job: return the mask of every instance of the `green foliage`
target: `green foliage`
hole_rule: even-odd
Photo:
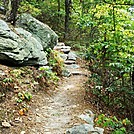
[[[18,96],[17,102],[20,103],[24,101],[24,100],[29,101],[32,99],[32,94],[28,92],[20,92],[19,91]]]
[[[132,81],[132,75],[134,63],[134,25],[134,21],[132,21],[133,15],[128,12],[129,7],[127,1],[121,1],[114,4],[114,1],[110,1],[91,4],[87,14],[86,8],[82,9],[84,10],[83,15],[81,15],[79,20],[76,24],[81,31],[83,39],[89,42],[87,47],[86,43],[85,45],[87,49],[84,55],[89,64],[89,68],[92,73],[89,79],[89,84],[92,83],[91,90],[92,94],[96,96],[100,102],[104,104],[109,107],[114,107],[113,110],[119,109],[117,110],[125,115],[125,110],[130,112],[130,116],[126,115],[133,120],[131,115],[133,107],[134,95]],[[122,3],[124,5],[118,5]],[[127,3],[126,5],[123,3]]]
[[[22,76],[23,73],[24,75],[24,71],[20,69],[15,69],[11,71],[11,73],[13,76],[13,77],[17,78],[21,78]]]
[[[14,80],[10,77],[11,78],[4,78],[3,81],[5,83],[12,83],[13,81]]]
[[[33,16],[37,16],[41,14],[41,11],[37,2],[36,1],[36,0],[27,1],[25,0],[21,2],[21,6],[19,8],[19,12],[22,13],[26,12],[32,14]]]
[[[126,119],[128,118],[122,120],[118,120],[117,117],[113,116],[107,117],[106,115],[102,114],[100,114],[95,120],[95,124],[98,126],[106,128],[109,128],[110,129],[112,134],[126,134],[127,133],[126,128],[127,126],[132,125],[130,121],[131,120]]]
[[[127,11],[134,4],[133,0],[84,0],[80,1],[74,0],[72,2],[70,17],[69,34],[70,44],[72,44],[72,47],[82,51],[85,57],[89,64],[89,68],[91,72],[91,76],[89,79],[89,84],[92,83],[91,88],[91,92],[98,98],[99,102],[104,102],[106,106],[116,109],[123,114],[126,112],[127,116],[133,117],[132,116],[134,104],[133,105],[134,98],[134,94],[132,81],[132,77],[134,62],[134,20],[133,22],[134,15]],[[25,12],[31,13],[43,22],[47,23],[53,29],[57,32],[60,37],[59,41],[63,39],[64,32],[65,14],[65,1],[60,1],[60,5],[57,0],[44,0],[46,1],[38,0],[23,0],[21,4],[19,11],[20,13]],[[45,68],[43,67],[39,69],[39,78],[45,81],[52,80],[57,81],[56,75],[61,75],[63,68],[63,62],[59,55],[57,51],[50,50],[49,55],[49,64],[52,68]],[[19,71],[15,71],[11,74],[17,78],[21,77],[22,72]],[[9,79],[5,78],[5,84],[11,82]]]
[[[57,73],[57,75],[61,75],[62,73],[62,71],[64,67],[64,62],[62,58],[60,57],[60,53],[58,51],[52,50],[51,50],[50,54],[49,61],[48,61],[50,66],[51,66],[53,71]]]
[[[49,81],[50,80],[54,82],[57,82],[59,79],[59,77],[57,77],[55,72],[51,72],[53,71],[49,68],[51,67],[40,67],[39,69],[41,72],[39,76],[36,77],[40,78],[44,77]]]
[[[0,7],[2,5],[2,1],[0,1]]]

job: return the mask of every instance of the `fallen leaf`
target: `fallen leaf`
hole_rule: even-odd
[[[20,109],[19,111],[19,115],[22,115],[20,116],[24,115],[24,113],[23,109]]]
[[[23,108],[19,110],[19,115],[23,116],[23,115],[27,114],[25,113],[29,111],[28,110],[27,108]]]

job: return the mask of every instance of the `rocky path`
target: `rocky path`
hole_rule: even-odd
[[[75,71],[83,71],[83,74],[80,75],[73,75],[69,77],[65,77],[60,83],[54,94],[50,96],[49,95],[43,99],[42,98],[42,102],[40,102],[39,107],[35,109],[36,116],[35,121],[36,122],[31,130],[30,134],[64,134],[68,128],[69,128],[76,125],[81,124],[81,122],[79,118],[77,117],[81,114],[87,109],[89,109],[89,107],[86,103],[84,99],[85,91],[83,90],[85,90],[83,86],[87,79],[87,78],[84,74],[87,73],[86,70],[79,68],[80,69],[75,69]]]
[[[100,128],[94,127],[94,116],[93,112],[94,112],[92,105],[91,105],[84,100],[86,86],[85,88],[85,83],[88,79],[88,75],[90,74],[86,69],[82,67],[83,65],[84,64],[79,61],[77,65],[76,63],[76,59],[75,54],[71,53],[70,56],[65,54],[66,55],[63,54],[64,59],[66,62],[66,67],[68,71],[63,75],[65,75],[60,81],[57,88],[54,90],[42,91],[38,92],[33,96],[32,103],[27,116],[21,117],[16,119],[18,124],[13,124],[13,128],[12,126],[9,134],[91,134],[103,134],[104,129]],[[64,48],[65,52],[67,51],[65,45]],[[3,134],[8,134],[5,130]],[[71,49],[68,46],[67,49]],[[68,57],[69,56],[68,60],[66,57]]]
[[[33,112],[35,115],[32,119],[34,118],[33,122],[34,122],[30,128],[30,131],[27,133],[34,134],[89,134],[90,131],[94,134],[101,134],[103,133],[103,129],[101,129],[93,128],[94,123],[93,122],[93,116],[91,117],[92,119],[87,115],[88,111],[92,113],[92,109],[90,105],[84,100],[85,93],[85,89],[84,85],[88,78],[87,76],[89,72],[83,68],[80,67],[76,69],[70,69],[71,74],[73,74],[69,77],[65,77],[60,81],[59,85],[52,95],[50,91],[47,96],[45,94],[44,96],[40,94],[40,97],[38,101],[39,102]]]
[[[39,103],[34,103],[36,104],[35,109],[32,109],[32,113],[30,118],[32,123],[29,127],[29,129],[28,133],[33,134],[89,134],[89,132],[96,134],[95,133],[103,134],[103,129],[99,128],[94,128],[94,122],[93,124],[94,116],[91,107],[84,99],[85,93],[85,89],[84,85],[88,78],[89,72],[85,69],[81,67],[82,63],[80,63],[80,65],[76,64],[76,55],[71,51],[69,46],[65,46],[63,43],[58,46],[54,48],[57,49],[63,52],[65,52],[60,56],[64,59],[65,65],[66,63],[67,72],[64,72],[65,77],[59,82],[59,85],[55,91],[48,91],[48,94],[38,94],[37,101]]]
[[[18,117],[15,119],[15,123],[11,124],[13,126],[9,128],[11,129],[3,129],[0,133],[7,134],[65,134],[68,129],[75,126],[85,123],[86,122],[82,120],[78,117],[82,114],[87,110],[91,110],[91,106],[84,100],[85,93],[85,89],[84,84],[87,81],[89,72],[83,68],[79,67],[80,68],[68,69],[70,71],[72,75],[68,77],[63,77],[59,82],[58,87],[54,90],[50,90],[46,91],[42,89],[42,90],[33,94],[32,103],[26,116],[22,116]],[[76,133],[79,134],[83,134],[81,133]]]

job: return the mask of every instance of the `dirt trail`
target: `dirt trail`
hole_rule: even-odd
[[[0,130],[0,134],[52,134],[65,134],[65,133],[67,129],[80,124],[84,123],[85,122],[78,117],[78,116],[82,114],[86,110],[92,110],[91,106],[85,102],[84,98],[85,94],[85,89],[84,84],[87,80],[88,79],[87,74],[89,74],[89,72],[85,69],[81,67],[77,69],[71,69],[69,70],[75,74],[69,77],[65,77],[60,80],[58,85],[59,85],[55,90],[51,89],[47,91],[42,89],[43,90],[38,91],[33,94],[33,97],[29,104],[28,103],[29,107],[28,113],[24,116],[18,116],[18,113],[14,118],[14,120],[9,120],[7,121],[11,124],[11,128],[1,128]],[[13,104],[16,105],[16,103]]]
[[[80,124],[81,122],[77,115],[79,115],[85,111],[85,109],[90,109],[88,105],[84,100],[85,90],[83,86],[84,86],[84,82],[86,82],[87,78],[85,75],[85,73],[87,73],[85,69],[83,69],[79,68],[72,71],[81,71],[82,73],[82,75],[72,75],[71,77],[65,78],[61,80],[58,87],[53,94],[54,95],[47,95],[42,96],[41,94],[39,95],[40,97],[38,100],[38,104],[36,104],[36,108],[32,112],[31,117],[29,117],[33,123],[29,126],[30,132],[28,129],[28,133],[33,134],[64,134],[68,128],[72,127],[72,126]]]

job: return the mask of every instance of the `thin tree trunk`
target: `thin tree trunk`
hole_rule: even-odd
[[[134,67],[133,65],[132,76],[132,88],[134,92]]]
[[[61,5],[60,4],[60,0],[57,0],[57,5],[58,3],[57,7],[58,5],[57,9],[58,7],[58,20],[57,27],[59,27],[60,21],[60,9]]]
[[[65,28],[64,33],[65,31],[64,38],[65,40],[68,36],[69,30],[69,24],[70,16],[71,10],[70,12],[71,4],[72,4],[71,0],[65,0]]]
[[[62,6],[60,5],[60,0],[57,0],[57,3],[58,3],[58,13],[60,12],[60,6]],[[59,14],[58,14],[59,15]]]
[[[17,13],[19,6],[20,0],[9,0],[8,3],[8,10],[6,14],[6,20],[9,22],[11,22],[11,24],[15,25],[16,21]]]

